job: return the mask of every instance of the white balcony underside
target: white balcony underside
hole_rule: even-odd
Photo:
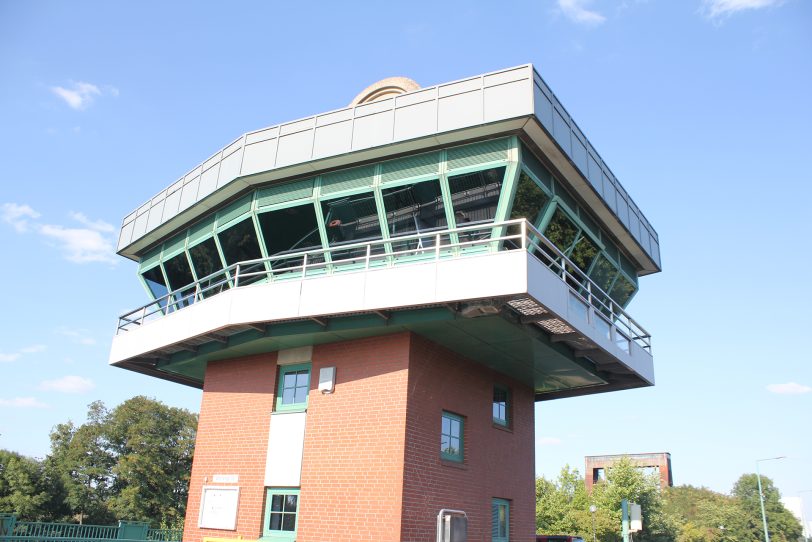
[[[572,291],[563,280],[525,250],[500,252],[399,266],[362,270],[332,275],[253,285],[229,290],[114,337],[109,362],[116,364],[146,356],[150,353],[194,338],[213,334],[228,328],[256,323],[269,323],[310,318],[328,318],[339,315],[425,307],[476,300],[525,300],[529,306],[540,306],[570,328],[565,335],[576,336],[579,343],[589,343],[591,349],[600,349],[602,357],[622,366],[648,384],[654,384],[652,355],[634,341],[628,341],[628,352],[595,326],[598,317],[592,308],[576,310],[571,299]]]

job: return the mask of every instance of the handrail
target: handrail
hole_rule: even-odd
[[[483,254],[476,248],[483,248],[489,252],[527,250],[532,256],[551,269],[568,287],[574,299],[583,304],[585,309],[595,314],[609,330],[609,338],[619,343],[633,341],[650,353],[651,347],[651,335],[584,272],[536,228],[523,218],[499,222],[490,222],[400,236],[388,239],[378,239],[341,244],[325,248],[273,255],[269,257],[238,262],[210,274],[119,317],[118,333],[179,310],[228,289],[247,286],[262,281],[273,281],[281,278],[306,278],[339,272],[367,270],[375,266],[386,267],[426,261],[429,257],[436,261],[446,257],[464,257]],[[421,254],[424,258],[410,259]]]

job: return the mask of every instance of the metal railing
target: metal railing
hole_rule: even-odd
[[[149,528],[147,522],[120,521],[118,525],[97,525],[51,522],[17,521],[15,514],[0,514],[0,542],[78,542],[82,541],[101,542],[115,541],[172,542],[181,542],[183,531],[179,529],[157,529]]]
[[[341,273],[467,257],[502,251],[527,251],[559,277],[570,289],[570,307],[624,350],[630,351],[630,342],[634,342],[647,351],[651,351],[651,335],[585,273],[538,230],[522,218],[508,221],[483,223],[438,231],[424,232],[387,239],[378,239],[338,245],[327,249],[310,250],[240,262],[226,267],[125,314],[119,318],[117,333],[130,330],[204,300],[225,290],[256,284],[295,279],[305,279]]]

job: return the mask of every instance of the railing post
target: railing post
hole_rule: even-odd
[[[369,268],[371,252],[371,244],[367,244],[366,250],[365,269],[368,270]]]
[[[523,219],[521,223],[521,248],[524,252],[527,247],[527,220]]]
[[[239,286],[240,270],[240,264],[237,264],[235,269],[235,273],[234,288],[236,288]]]
[[[303,257],[302,272],[302,276],[303,280],[306,276],[306,274],[308,259],[308,255],[306,252]]]
[[[147,305],[145,305],[142,309],[140,319],[139,317],[140,322],[140,326],[144,324],[145,316],[147,308]]]
[[[440,256],[440,250],[441,236],[438,232],[435,236],[435,260],[439,262]]]

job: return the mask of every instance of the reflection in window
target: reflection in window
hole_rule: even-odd
[[[557,208],[544,233],[547,238],[562,252],[566,254],[578,236],[579,229],[566,215],[560,208]]]
[[[257,215],[268,255],[272,257],[312,250],[322,249],[315,209],[312,203],[262,213]],[[301,266],[305,260],[302,256],[295,258],[280,258],[271,260],[271,269],[276,270]],[[323,261],[323,256],[308,256],[308,263],[314,263]]]
[[[263,539],[284,540],[294,540],[296,536],[297,524],[299,489],[286,489],[266,488],[265,517],[263,523]]]
[[[194,278],[187,258],[185,252],[182,252],[177,255],[165,261],[164,266],[170,289],[174,291],[194,283]],[[181,306],[185,306],[194,302],[190,297],[194,292],[194,287],[191,287],[174,296],[176,302]]]
[[[495,215],[506,167],[501,167],[460,175],[451,176],[448,180],[452,199],[456,225],[460,227],[472,223],[492,221]]]
[[[522,171],[520,175],[513,206],[511,210],[510,219],[526,218],[532,225],[537,225],[541,212],[549,201],[550,197],[543,191],[529,175]]]
[[[161,271],[161,267],[158,265],[142,273],[142,275],[154,299],[158,299],[166,295],[168,291],[164,277]]]
[[[582,271],[587,271],[600,250],[596,244],[585,234],[581,232],[581,234],[574,247],[573,247],[569,257],[574,264]]]
[[[227,265],[233,265],[237,263],[261,258],[261,253],[253,221],[250,217],[222,231],[217,234]],[[245,285],[265,279],[264,274],[244,276],[244,274],[264,271],[264,264],[258,263],[246,266],[241,266],[239,284]]]
[[[387,222],[390,236],[394,237],[422,233],[438,229],[445,229],[447,225],[439,180],[432,180],[419,183],[392,188],[382,190]],[[399,243],[392,243],[395,251],[406,249],[421,248],[434,245],[433,236]]]
[[[623,307],[625,307],[636,290],[636,286],[622,275],[620,275],[615,282],[610,292],[609,293],[610,297]]]
[[[199,280],[204,279],[200,284],[201,291],[204,297],[218,293],[227,285],[226,280],[225,273],[219,274],[212,277],[206,278],[216,272],[223,269],[223,265],[213,238],[209,238],[189,249],[189,254],[196,274]]]
[[[345,244],[355,243],[381,238],[381,232],[375,200],[372,191],[360,194],[339,198],[322,202],[322,210],[326,227],[329,244],[331,248]],[[356,258],[366,254],[366,247],[359,247],[354,249],[331,251],[333,261]],[[382,246],[378,250],[382,250]]]

